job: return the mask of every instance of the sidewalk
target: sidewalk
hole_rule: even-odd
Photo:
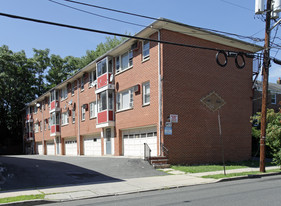
[[[0,192],[0,198],[13,197],[23,195],[28,195],[45,194],[45,200],[54,201],[66,201],[78,199],[98,197],[127,194],[134,193],[157,190],[195,185],[213,183],[221,181],[219,180],[202,178],[202,176],[214,174],[223,174],[223,171],[218,171],[214,172],[199,173],[187,174],[180,174],[163,176],[149,177],[126,179],[120,182],[108,182],[96,184],[83,185],[75,186],[71,186],[48,188],[42,188],[31,190],[8,192]],[[258,171],[258,168],[246,168],[244,169],[226,170],[227,173],[245,172],[252,171]],[[278,169],[281,167],[267,167],[266,170],[273,169]]]

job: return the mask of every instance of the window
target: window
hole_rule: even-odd
[[[271,104],[276,104],[276,93],[271,93]]]
[[[143,105],[148,105],[150,102],[150,82],[147,82],[143,84]]]
[[[98,77],[106,73],[107,71],[106,59],[107,60],[106,58],[101,61],[97,63]]]
[[[52,114],[51,119],[50,123],[51,121],[51,125],[59,125],[60,123],[60,117],[59,113],[55,113],[55,112],[51,114],[51,116]]]
[[[97,102],[91,102],[90,105],[90,118],[92,118],[96,117],[96,110],[97,112],[96,108],[97,110],[96,103]]]
[[[142,53],[143,59],[143,60],[148,59],[150,55],[149,51],[150,47],[149,41],[145,40],[147,41],[143,41]]]
[[[58,100],[58,95],[59,97],[58,92],[59,91],[53,90],[52,90],[51,93],[51,102],[55,100]]]
[[[34,124],[34,129],[35,133],[39,132],[39,124],[37,123]]]
[[[81,120],[84,121],[85,119],[85,114],[86,110],[84,106],[81,107],[81,112],[82,116],[81,114]]]
[[[98,101],[99,111],[100,112],[107,109],[107,102],[106,95],[106,91],[100,93],[100,97]]]
[[[133,51],[131,50],[127,52],[120,56],[116,57],[116,73],[118,73],[129,68],[133,66]]]
[[[89,87],[95,86],[96,82],[96,78],[97,80],[96,75],[96,71],[93,71],[89,73]]]
[[[117,101],[116,99],[117,105],[117,110],[122,110],[129,109],[133,107],[133,90],[131,89],[127,90],[119,93],[117,93]]]
[[[68,112],[64,112],[66,113],[62,113],[61,122],[62,125],[67,125],[69,122],[68,116]]]
[[[75,109],[73,107],[72,114],[72,122],[74,125],[75,121]]]
[[[66,99],[67,99],[68,92],[67,91],[67,87],[65,87],[61,89],[61,101],[62,101]]]
[[[73,96],[74,95],[75,87],[75,82],[72,82],[71,85],[71,95]]]

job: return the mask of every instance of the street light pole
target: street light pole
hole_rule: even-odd
[[[270,58],[270,30],[271,10],[272,0],[267,0],[266,13],[266,17],[265,38],[264,53],[263,64],[263,68],[262,72],[263,78],[263,82],[262,101],[261,122],[261,128],[260,147],[260,172],[265,172],[265,151],[266,131],[266,122],[267,110],[268,90],[268,78],[269,74]]]

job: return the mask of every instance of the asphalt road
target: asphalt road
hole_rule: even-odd
[[[142,159],[123,158],[113,157],[93,157],[77,156],[73,157],[65,156],[50,156],[28,155],[24,155],[20,156],[0,156],[0,191],[34,188],[50,187],[66,185],[93,184],[103,182],[109,182],[124,181],[124,179],[153,176],[166,175],[165,173],[153,169],[152,166]]]
[[[260,178],[241,180],[211,184],[194,186],[182,188],[158,191],[140,193],[128,195],[115,196],[109,197],[88,199],[84,200],[65,202],[61,203],[45,204],[43,205],[54,206],[62,205],[73,206],[88,206],[92,205],[99,206],[122,206],[126,205],[135,206],[144,206],[148,205],[159,206],[174,206],[189,205],[204,206],[209,205],[211,206],[216,205],[239,206],[263,206],[267,205],[274,206],[281,206],[281,175],[277,176],[265,177]]]

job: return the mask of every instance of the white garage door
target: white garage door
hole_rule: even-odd
[[[47,155],[55,155],[55,147],[53,142],[47,142],[47,146],[46,144],[47,150]]]
[[[151,150],[151,156],[156,156],[157,154],[157,130],[156,126],[151,128],[144,128],[140,129],[128,130],[122,132],[123,136],[123,142],[124,148],[123,146],[124,152],[124,156],[130,156],[143,157],[144,155],[144,143],[147,143]]]
[[[84,137],[84,155],[88,155],[101,156],[101,141],[100,134],[96,134],[98,135],[94,135],[90,137]]]
[[[42,143],[37,143],[37,154],[42,155],[43,155],[43,148]]]
[[[77,154],[77,141],[73,139],[71,140],[65,140],[65,155],[69,155],[76,156]]]

